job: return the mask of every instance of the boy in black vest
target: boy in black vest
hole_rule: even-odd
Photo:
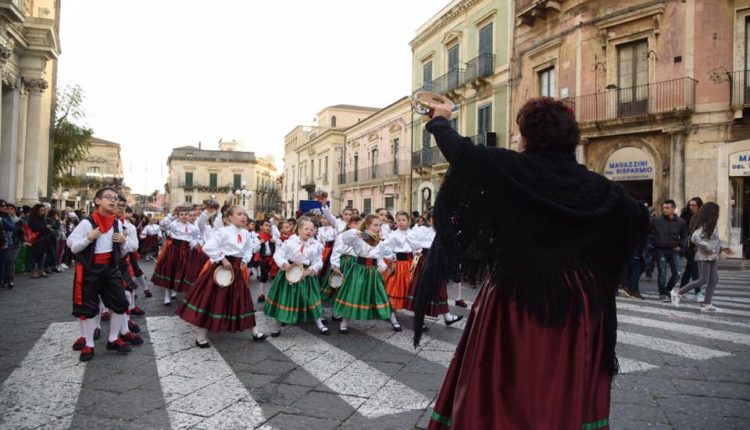
[[[115,217],[116,206],[119,198],[116,189],[109,187],[104,187],[96,191],[95,199],[96,211],[81,221],[68,238],[67,243],[75,258],[75,271],[73,295],[73,315],[81,319],[85,345],[81,350],[80,361],[90,361],[94,355],[94,332],[96,328],[96,317],[99,312],[99,297],[112,313],[107,349],[124,353],[132,351],[126,342],[135,344],[142,343],[142,338],[139,343],[131,338],[137,336],[127,331],[127,315],[128,303],[123,286],[123,282],[119,267],[120,258],[126,251],[126,239],[123,233],[123,225]],[[126,339],[121,338],[121,333]]]

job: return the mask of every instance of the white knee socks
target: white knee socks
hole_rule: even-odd
[[[164,304],[171,303],[170,292],[170,290],[166,288],[164,290]]]
[[[341,320],[340,325],[340,329],[342,329],[346,330],[347,328],[347,318],[346,320],[345,318]]]
[[[392,312],[390,318],[391,325],[392,324],[398,324],[398,320],[397,320],[395,312]]]
[[[111,317],[110,323],[110,327],[108,341],[113,342],[117,340],[124,323],[127,329],[127,314],[119,314],[113,313]]]
[[[125,291],[125,295],[128,301],[128,309],[133,309],[134,307],[134,295],[129,291]]]
[[[145,290],[143,291],[150,291],[150,288],[146,279],[145,275],[142,275],[138,277],[137,276],[136,280],[140,286]]]
[[[316,325],[319,330],[323,328],[324,326],[324,325],[321,318],[317,318],[315,321]]]
[[[94,332],[97,327],[97,318],[92,318],[90,319],[86,319],[81,321],[82,328],[83,334],[86,340],[86,346],[93,348],[94,346]]]
[[[204,328],[198,328],[196,331],[196,340],[200,343],[209,339],[207,337],[208,331],[208,330]]]

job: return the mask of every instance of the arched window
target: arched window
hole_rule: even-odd
[[[334,114],[331,118],[331,126],[332,128],[336,128],[336,117]]]

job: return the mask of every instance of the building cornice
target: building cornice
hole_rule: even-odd
[[[416,36],[409,44],[413,50],[423,44],[424,42],[444,28],[458,17],[462,15],[481,0],[463,0],[444,14],[430,26]]]

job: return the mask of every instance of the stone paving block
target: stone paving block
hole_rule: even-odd
[[[688,395],[727,398],[742,399],[746,400],[750,399],[750,385],[725,382],[699,381],[685,380],[676,379],[672,381],[680,393]]]
[[[296,385],[269,383],[262,387],[252,390],[251,394],[257,402],[267,402],[287,406],[292,404],[300,398],[312,390],[310,387]]]
[[[612,403],[610,409],[610,419],[625,422],[640,421],[654,423],[659,423],[668,424],[669,422],[662,408],[658,405],[651,406],[638,404],[621,403]]]
[[[313,417],[297,415],[293,415],[281,413],[277,415],[266,423],[276,429],[293,430],[331,430],[339,428],[340,422],[338,421]]]
[[[680,430],[704,430],[708,429],[715,430],[730,430],[735,429],[736,421],[727,419],[728,418],[712,416],[710,411],[704,411],[705,415],[701,416],[680,414],[678,413],[670,413],[668,410],[667,414],[673,427]],[[745,429],[747,429],[748,422],[745,422]]]
[[[404,423],[415,423],[418,421],[424,412],[424,410],[412,410],[414,411],[405,412],[393,415],[383,416],[373,419],[368,419],[358,414],[353,415],[341,425],[340,430],[382,430],[409,429],[413,428],[413,424],[409,425],[408,427],[404,427]]]
[[[656,398],[657,403],[666,411],[688,415],[699,416],[709,415],[750,419],[750,402],[744,400],[732,399],[713,398],[698,396],[691,396],[674,394],[662,396]]]
[[[353,408],[341,400],[339,396],[335,394],[317,391],[311,391],[305,396],[300,398],[289,407],[289,410],[296,410],[295,415],[303,415],[326,419],[331,419],[343,422],[356,412]]]

